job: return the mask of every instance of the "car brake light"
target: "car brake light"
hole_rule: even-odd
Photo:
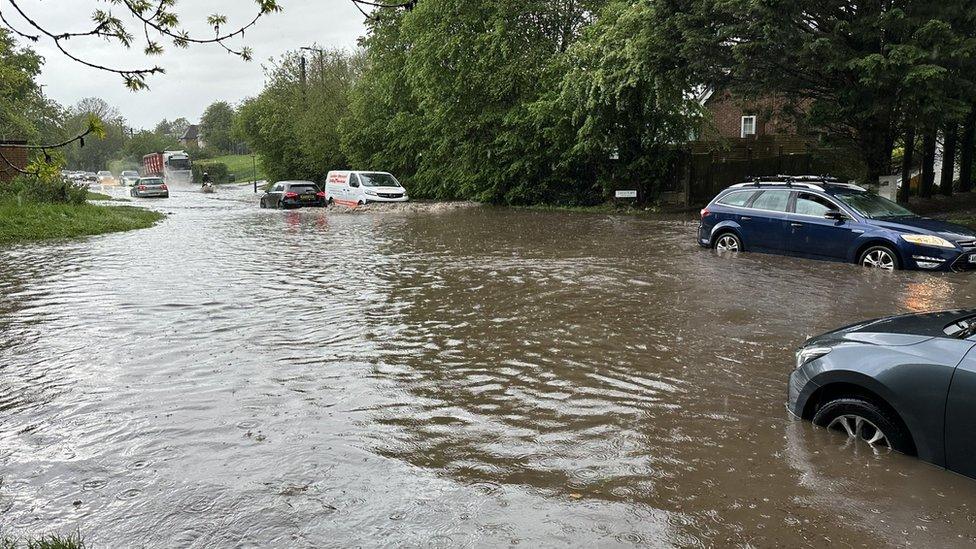
[[[285,198],[297,198],[299,195],[297,193],[293,192],[286,192],[284,195]]]
[[[138,188],[138,190],[146,190],[146,186],[144,185],[140,185]]]
[[[703,218],[709,214],[710,213],[707,208],[703,208],[700,212],[701,217]]]
[[[321,192],[321,191],[316,193],[317,197],[324,198],[325,198],[326,195],[325,192]]]
[[[168,190],[168,189],[167,185],[163,184],[162,186],[161,184],[161,189],[164,190]]]

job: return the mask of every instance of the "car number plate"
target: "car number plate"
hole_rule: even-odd
[[[968,262],[972,264],[976,264],[976,254],[968,256]]]

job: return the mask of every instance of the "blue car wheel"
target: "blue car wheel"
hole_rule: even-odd
[[[859,265],[869,268],[875,268],[883,270],[892,271],[899,269],[900,267],[897,255],[891,248],[883,245],[872,246],[863,251],[858,260]]]
[[[737,252],[742,251],[743,248],[741,240],[735,233],[727,232],[718,236],[715,241],[714,247],[717,252]]]

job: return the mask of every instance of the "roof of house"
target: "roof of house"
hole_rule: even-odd
[[[199,137],[199,125],[189,125],[180,140],[197,140]]]

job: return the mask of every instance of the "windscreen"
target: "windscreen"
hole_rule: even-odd
[[[889,200],[875,194],[864,192],[840,192],[833,195],[865,217],[875,219],[881,218],[904,217],[916,217],[916,214],[905,208]]]
[[[159,186],[163,184],[163,179],[153,178],[151,179],[143,179],[139,181],[139,185],[154,186]]]
[[[976,332],[976,317],[971,316],[966,318],[961,319],[946,326],[944,329],[945,334],[953,338],[964,339],[973,336]]]
[[[177,170],[191,170],[191,165],[190,160],[185,158],[179,158],[177,159],[171,159],[166,163],[170,169]]]
[[[391,174],[377,173],[360,173],[359,176],[364,187],[400,187],[400,186],[396,179]]]

